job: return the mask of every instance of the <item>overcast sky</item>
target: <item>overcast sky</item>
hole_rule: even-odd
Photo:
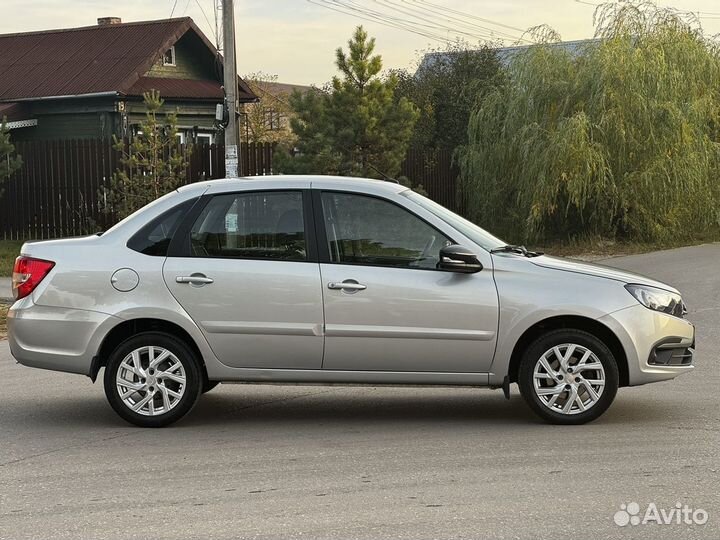
[[[389,27],[332,11],[304,0],[235,0],[239,73],[261,72],[277,75],[282,82],[321,85],[334,74],[334,48],[345,44],[356,25],[362,23],[377,39],[378,50],[383,56],[385,68],[414,68],[420,51],[442,45],[438,41],[403,30]],[[92,25],[99,16],[119,16],[124,22],[168,18],[175,4],[174,16],[190,15],[210,39],[214,41],[214,0],[0,0],[0,33],[6,33]],[[549,24],[566,40],[586,38],[593,35],[593,6],[573,0],[425,0],[431,4],[460,11],[522,30],[540,24]],[[701,13],[703,26],[708,34],[720,34],[720,3],[716,0],[676,0],[672,5],[679,9]],[[474,23],[516,36],[521,34],[517,30],[496,26],[446,11],[447,16],[459,17],[460,22],[444,20],[446,25],[462,29],[461,23]],[[383,3],[393,0],[351,0],[353,4],[392,13]],[[423,0],[394,0],[397,5],[421,5]],[[428,20],[425,24],[442,21],[443,17],[425,11]],[[395,17],[407,19],[403,14],[395,12]],[[445,37],[454,38],[452,33],[444,32]]]

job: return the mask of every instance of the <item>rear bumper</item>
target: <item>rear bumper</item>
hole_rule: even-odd
[[[15,303],[8,312],[8,336],[11,354],[21,364],[25,366],[86,375],[90,375],[92,359],[101,344],[96,342],[103,333],[99,330],[105,326],[113,326],[118,321],[115,317],[94,311],[41,306],[33,304],[30,296]]]
[[[614,312],[598,319],[611,329],[620,340],[627,355],[629,385],[633,386],[671,379],[693,370],[693,358],[695,342],[695,329],[693,324],[683,319],[650,310],[641,305],[637,305]],[[683,360],[664,363],[658,363],[658,352],[669,347],[674,351],[682,351]],[[659,358],[664,359],[663,352]]]

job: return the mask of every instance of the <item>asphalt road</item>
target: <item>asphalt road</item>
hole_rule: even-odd
[[[101,387],[85,378],[24,368],[11,361],[6,341],[0,343],[0,538],[461,538],[554,539],[591,538],[720,539],[719,451],[720,383],[717,351],[720,347],[720,244],[614,259],[606,263],[644,273],[678,286],[683,291],[698,332],[697,370],[675,381],[621,390],[612,408],[597,422],[579,428],[542,425],[526,408],[514,387],[510,403],[498,391],[465,389],[406,389],[221,385],[203,398],[190,417],[173,427],[160,430],[135,429],[121,422],[106,404]],[[706,525],[616,525],[612,519],[622,504],[631,502],[671,510],[677,502],[709,513]]]

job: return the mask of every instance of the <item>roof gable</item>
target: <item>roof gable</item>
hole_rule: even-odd
[[[108,93],[126,94],[148,71],[163,53],[189,31],[198,36],[207,49],[209,58],[213,59],[217,51],[189,17],[164,20],[92,26],[72,29],[0,35],[0,101]],[[241,81],[241,93],[247,89],[246,101],[255,97]]]

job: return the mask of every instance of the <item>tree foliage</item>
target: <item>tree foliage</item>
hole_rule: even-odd
[[[110,188],[100,194],[101,206],[106,213],[111,213],[121,219],[163,195],[178,188],[186,182],[187,156],[193,151],[188,147],[182,150],[178,137],[177,118],[175,114],[168,114],[164,116],[161,112],[164,102],[156,90],[144,94],[146,115],[138,133],[129,143],[124,140],[114,138],[114,148],[121,153],[120,165],[113,175]]]
[[[11,141],[9,128],[7,126],[6,117],[0,123],[0,196],[2,193],[2,184],[15,172],[22,166],[22,158],[16,154],[14,145]]]
[[[348,53],[339,48],[336,52],[336,65],[342,76],[333,78],[331,86],[323,91],[292,94],[290,101],[296,115],[291,122],[292,128],[297,137],[297,153],[294,157],[282,156],[277,160],[278,170],[285,173],[315,173],[373,177],[396,176],[403,161],[418,113],[413,105],[405,98],[395,99],[394,94],[398,81],[396,75],[381,78],[382,60],[380,55],[375,55],[375,42],[360,25],[348,43]]]
[[[509,64],[507,80],[496,90],[489,93],[473,113],[469,125],[469,142],[461,156],[461,180],[469,203],[468,216],[516,240],[596,235],[654,241],[688,236],[717,225],[720,220],[720,58],[716,44],[705,38],[696,22],[668,9],[658,8],[650,2],[624,2],[602,5],[596,13],[597,39],[575,53],[549,43],[528,48]]]
[[[411,145],[427,149],[440,148],[453,151],[467,142],[467,128],[471,113],[480,99],[497,85],[502,74],[500,60],[495,50],[488,43],[473,49],[465,42],[449,44],[446,48],[426,51],[425,60],[414,75],[405,69],[394,72],[398,79],[396,94],[398,98],[406,98],[416,106],[420,114],[414,130]]]

